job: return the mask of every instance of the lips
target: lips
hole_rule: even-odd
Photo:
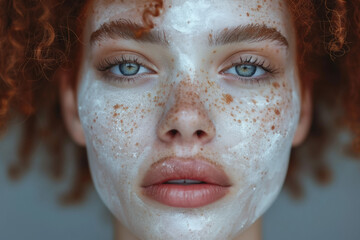
[[[198,208],[212,203],[222,198],[229,192],[230,182],[224,171],[206,158],[164,158],[152,165],[145,175],[142,184],[143,194],[149,198],[167,206],[183,208]]]

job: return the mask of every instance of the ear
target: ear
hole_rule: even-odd
[[[292,145],[294,147],[299,146],[305,139],[310,129],[312,118],[312,100],[310,90],[306,90],[302,96],[301,106],[299,123],[298,124],[293,140]]]
[[[73,69],[61,68],[57,70],[55,76],[59,85],[60,96],[60,100],[62,111],[63,120],[68,131],[68,132],[74,141],[81,146],[85,146],[85,138],[82,126],[79,117],[77,107],[76,93],[76,89],[72,81],[76,81]]]

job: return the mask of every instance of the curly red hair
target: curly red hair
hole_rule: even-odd
[[[26,118],[19,155],[19,161],[9,167],[9,173],[12,178],[18,178],[29,168],[31,156],[37,142],[43,140],[54,157],[47,162],[51,175],[60,179],[65,162],[63,157],[64,147],[68,141],[61,114],[58,93],[58,84],[53,79],[56,70],[63,66],[72,66],[74,57],[78,50],[79,42],[78,33],[80,33],[86,5],[89,1],[53,0],[42,1],[14,0],[1,0],[0,5],[0,89],[0,129],[4,131],[14,117],[19,116]],[[314,92],[314,119],[309,138],[310,143],[316,142],[317,149],[325,149],[331,133],[318,116],[318,107],[339,105],[339,99],[342,99],[343,119],[342,124],[350,129],[353,134],[352,153],[360,153],[360,69],[360,4],[355,1],[335,0],[287,0],[297,34],[297,43],[298,63],[302,88]],[[316,161],[307,161],[297,157],[297,149],[291,159],[286,183],[295,194],[300,193],[299,174],[304,165],[310,165],[318,179],[323,181],[329,178],[329,172],[320,156],[322,152],[317,150]],[[78,156],[75,181],[72,188],[64,199],[65,201],[80,199],[84,196],[86,186],[90,179],[85,149],[77,147]],[[144,32],[152,28],[151,17],[158,16],[163,5],[161,0],[150,2],[148,8],[143,14]]]

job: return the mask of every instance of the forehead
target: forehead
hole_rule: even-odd
[[[187,34],[194,35],[223,29],[229,27],[234,27],[246,24],[256,24],[265,25],[276,29],[286,37],[289,37],[291,30],[291,25],[289,13],[284,0],[224,0],[220,1],[216,0],[164,0],[162,13],[160,17],[152,18],[156,28],[161,28],[167,31],[176,34]],[[128,19],[135,23],[142,24],[144,11],[153,9],[155,1],[143,0],[94,0],[89,9],[88,22],[88,26],[93,31],[100,28],[102,24],[120,19]]]

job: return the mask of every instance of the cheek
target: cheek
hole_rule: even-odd
[[[298,97],[294,87],[290,83],[294,81],[285,80],[273,82],[270,87],[252,93],[249,91],[243,91],[231,94],[233,101],[227,105],[226,109],[220,122],[227,123],[220,125],[221,129],[221,141],[225,146],[222,156],[233,177],[235,185],[238,190],[236,193],[239,199],[248,199],[246,204],[249,211],[254,211],[249,216],[253,214],[254,218],[260,215],[270,204],[276,196],[282,185],[287,169],[292,140],[298,122],[300,107]]]
[[[123,202],[121,204],[117,202],[112,203],[113,199],[118,199],[122,202],[125,198],[129,198],[126,193],[133,187],[133,183],[137,181],[138,172],[142,162],[147,159],[151,148],[151,144],[156,136],[156,127],[166,97],[164,93],[167,86],[162,85],[156,88],[152,88],[142,91],[125,90],[115,87],[110,87],[101,82],[83,81],[85,82],[79,90],[79,113],[86,137],[86,142],[90,167],[95,185],[105,203],[109,205],[110,209],[114,209],[114,206],[124,206]]]

